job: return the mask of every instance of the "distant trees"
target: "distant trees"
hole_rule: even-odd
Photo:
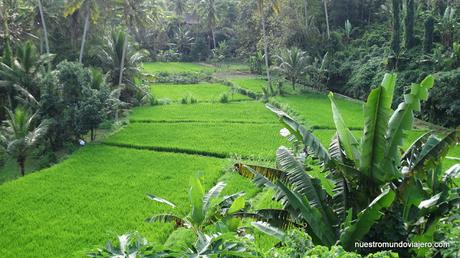
[[[25,176],[25,163],[30,152],[37,143],[39,139],[45,136],[47,129],[47,121],[45,120],[37,125],[36,124],[37,113],[32,114],[23,107],[18,107],[13,111],[8,109],[8,117],[3,126],[1,133],[7,153],[16,160],[19,166],[21,176]]]

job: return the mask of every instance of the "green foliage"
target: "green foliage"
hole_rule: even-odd
[[[260,75],[263,73],[264,60],[263,55],[260,51],[257,51],[255,54],[249,57],[249,64],[251,73],[257,74]]]
[[[305,53],[299,49],[293,48],[282,51],[280,55],[276,56],[278,60],[278,66],[275,68],[279,71],[289,80],[290,80],[294,89],[297,81],[301,78],[301,76],[305,74],[306,70],[308,59]]]
[[[460,87],[459,89],[460,81],[460,69],[454,69],[456,70],[439,72],[434,75],[436,79],[436,86],[431,91],[430,96],[426,103],[423,105],[424,111],[421,115],[423,118],[428,120],[445,126],[454,127],[460,124],[460,106],[457,102],[460,96],[459,97]]]
[[[184,96],[181,98],[180,103],[183,104],[196,104],[198,101],[190,92],[188,93]]]
[[[225,92],[221,94],[219,98],[219,102],[222,103],[229,103],[230,101],[229,96],[227,92]]]
[[[47,129],[47,121],[45,120],[40,123],[36,122],[37,113],[32,114],[27,110],[22,107],[18,107],[13,111],[8,109],[7,112],[8,117],[1,129],[0,134],[1,136],[0,143],[9,155],[16,160],[20,168],[21,177],[25,175],[25,162],[34,146],[45,136]]]
[[[428,98],[428,91],[433,85],[434,79],[429,75],[419,84],[413,84],[410,91],[396,110],[392,112],[391,107],[396,78],[395,74],[386,74],[381,86],[372,91],[364,108],[364,136],[359,143],[347,128],[332,96],[330,96],[337,133],[327,150],[313,133],[302,126],[282,111],[271,106],[267,107],[279,116],[281,121],[294,137],[289,137],[295,144],[303,143],[306,148],[295,148],[300,154],[280,146],[277,153],[277,169],[240,165],[235,166],[242,176],[252,178],[257,185],[273,188],[276,192],[274,198],[283,204],[283,212],[290,215],[275,216],[272,211],[266,214],[256,213],[264,220],[270,223],[281,223],[299,225],[307,224],[306,232],[311,235],[314,243],[330,246],[338,241],[347,250],[355,249],[354,243],[363,239],[377,229],[384,211],[400,218],[399,223],[411,234],[410,238],[406,234],[406,240],[430,236],[421,229],[425,229],[444,216],[457,202],[456,190],[445,181],[438,181],[441,176],[440,163],[450,147],[459,141],[454,131],[441,138],[428,134],[417,139],[401,158],[400,151],[406,131],[412,128],[414,111],[420,111],[420,102]],[[305,173],[309,168],[307,161],[310,155],[319,160],[323,168],[329,172],[325,179],[314,173]],[[333,194],[326,190],[328,179],[334,184]],[[415,194],[410,188],[418,189],[419,193]],[[429,187],[421,188],[421,184]],[[404,213],[397,213],[402,209]]]

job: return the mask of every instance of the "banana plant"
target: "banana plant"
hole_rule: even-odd
[[[183,218],[171,213],[166,213],[155,215],[146,219],[147,222],[174,222],[176,227],[183,227],[192,229],[198,237],[207,226],[214,225],[221,227],[224,225],[219,222],[226,219],[227,216],[240,211],[245,208],[244,192],[239,192],[228,196],[220,197],[220,195],[226,185],[224,182],[219,182],[207,192],[205,193],[203,185],[198,177],[193,177],[190,179],[189,200],[192,208],[189,214]],[[176,205],[169,201],[160,197],[150,194],[146,195],[150,200],[168,205],[175,209]]]
[[[302,143],[301,155],[283,146],[277,150],[277,168],[272,168],[241,164],[235,164],[235,168],[240,174],[253,180],[257,185],[275,189],[275,199],[281,202],[284,208],[277,210],[266,209],[250,213],[240,212],[240,216],[251,217],[281,226],[296,225],[306,230],[315,243],[328,246],[338,244],[349,250],[354,249],[354,243],[363,239],[377,226],[384,213],[394,212],[397,217],[401,208],[401,227],[406,228],[409,238],[424,234],[445,214],[459,203],[459,188],[454,187],[452,178],[458,176],[460,168],[454,167],[443,174],[439,165],[449,148],[459,141],[456,131],[449,132],[440,137],[430,132],[420,137],[402,154],[402,145],[406,131],[412,129],[415,112],[420,111],[420,103],[428,98],[428,90],[433,87],[434,80],[432,76],[427,76],[420,84],[412,84],[409,92],[404,97],[404,101],[393,111],[391,107],[396,80],[396,74],[386,74],[380,86],[372,90],[364,107],[364,131],[362,139],[357,139],[348,128],[335,102],[333,94],[329,95],[336,132],[328,149],[324,147],[311,130],[307,129],[284,112],[270,105],[266,106],[278,116],[295,141]],[[313,168],[306,166],[306,159],[298,157],[306,157],[310,160],[318,161],[323,171],[319,173],[308,172]]]

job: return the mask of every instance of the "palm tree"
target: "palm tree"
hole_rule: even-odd
[[[38,4],[40,15],[42,27],[43,27],[44,37],[46,52],[48,54],[50,54],[50,51],[48,37],[48,33],[44,16],[44,12],[43,7],[41,0],[38,0]]]
[[[297,48],[291,48],[293,49],[288,49],[284,51],[279,55],[276,56],[279,61],[279,65],[275,68],[285,75],[286,78],[291,81],[293,89],[295,89],[296,82],[301,76],[305,74],[308,63],[308,59],[304,52]]]
[[[3,81],[0,81],[0,83],[6,86],[11,95],[9,96],[10,102],[10,106],[14,107],[13,98],[14,92],[19,92],[29,100],[39,99],[40,95],[40,90],[36,83],[38,77],[45,64],[50,62],[54,56],[50,54],[40,55],[34,44],[28,41],[18,46],[15,59],[7,64],[0,61],[0,76]]]
[[[82,11],[84,15],[84,28],[81,43],[79,58],[79,62],[82,63],[85,46],[90,25],[90,20],[93,13],[97,11],[99,5],[101,4],[99,0],[93,1],[95,0],[72,0],[67,6],[64,12],[64,16],[69,16],[73,14],[78,11]]]
[[[182,16],[187,8],[187,0],[173,0],[174,4],[174,10],[177,16]]]
[[[8,119],[4,123],[2,130],[3,137],[5,142],[7,153],[11,156],[15,158],[20,168],[21,177],[25,175],[25,162],[30,152],[40,138],[46,134],[47,128],[47,121],[43,121],[36,127],[33,126],[37,113],[31,115],[28,111],[21,107],[17,107],[14,111],[7,110]]]
[[[215,27],[217,23],[217,15],[216,11],[215,0],[204,0],[203,3],[204,7],[203,11],[206,18],[206,21],[212,38],[213,46],[212,48],[215,49],[216,47]]]
[[[114,85],[118,85],[122,83],[132,85],[134,85],[134,79],[140,72],[140,64],[142,60],[146,55],[145,51],[136,51],[129,42],[127,33],[121,30],[111,32],[111,36],[106,41],[106,45],[102,48],[99,56],[105,68],[109,73],[109,80]]]
[[[322,0],[324,5],[324,9],[326,24],[327,34],[329,40],[330,37],[330,33],[329,20],[328,13],[327,4],[327,0]]]
[[[275,13],[279,13],[280,9],[280,2],[277,0],[258,0],[257,3],[257,11],[261,17],[262,30],[264,45],[264,54],[265,60],[266,72],[268,83],[270,89],[272,87],[272,83],[270,73],[269,61],[268,44],[268,37],[266,29],[266,17],[267,13],[265,11],[266,8],[272,9]]]

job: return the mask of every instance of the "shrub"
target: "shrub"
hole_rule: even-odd
[[[188,93],[184,96],[182,97],[180,102],[183,104],[194,104],[198,102],[198,101],[190,92]]]
[[[257,51],[254,56],[250,56],[249,60],[249,64],[251,73],[258,74],[262,74],[263,72],[264,61],[263,54],[259,51]]]
[[[219,102],[222,103],[229,103],[230,101],[229,95],[226,91],[225,93],[222,93],[219,98]]]
[[[434,74],[437,84],[432,90],[429,99],[424,105],[424,112],[422,113],[422,117],[430,121],[441,125],[453,127],[460,125],[460,68],[450,71],[445,71]]]

